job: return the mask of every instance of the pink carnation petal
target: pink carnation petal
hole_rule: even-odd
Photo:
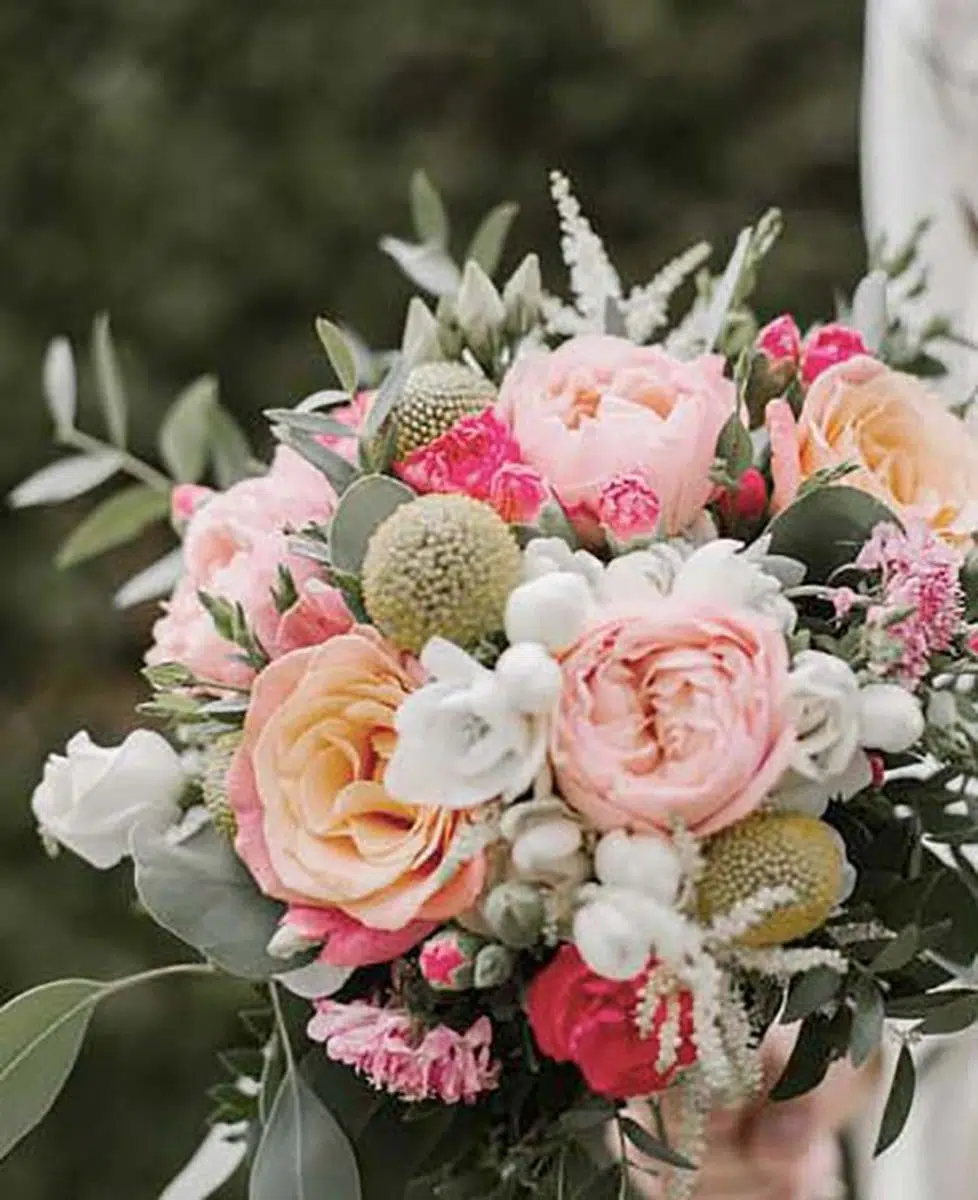
[[[802,481],[802,476],[797,424],[789,402],[783,399],[775,399],[767,405],[765,417],[771,445],[771,465],[774,487],[771,499],[771,510],[776,513],[784,509],[795,499]]]

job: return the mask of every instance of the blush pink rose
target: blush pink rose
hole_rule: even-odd
[[[389,962],[407,952],[428,936],[438,926],[433,921],[415,921],[394,932],[375,930],[336,908],[291,904],[279,927],[312,943],[324,943],[316,960],[334,966],[355,968]]]
[[[562,797],[600,830],[666,831],[675,817],[700,837],[745,818],[762,803],[788,765],[795,740],[786,705],[789,664],[784,639],[776,627],[752,613],[686,607],[664,602],[642,614],[614,619],[588,632],[561,657],[564,684],[551,735],[551,757]]]
[[[370,410],[374,397],[374,391],[360,391],[355,394],[349,404],[329,409],[328,414],[332,419],[350,427],[355,434],[359,432]],[[358,440],[356,436],[343,436],[335,434],[325,434],[316,438],[321,444],[334,451],[350,462],[356,462],[358,455]]]
[[[470,858],[443,878],[439,870],[470,818],[465,812],[407,804],[389,797],[382,780],[397,741],[393,722],[399,705],[420,682],[419,668],[397,654],[372,627],[362,626],[314,647],[294,651],[268,665],[255,679],[241,742],[227,777],[228,797],[237,820],[236,849],[265,893],[290,904],[337,909],[369,928],[396,933],[419,921],[444,921],[473,905],[486,876],[483,856]]]
[[[246,686],[254,671],[237,658],[238,650],[219,635],[197,595],[201,591],[242,605],[251,627],[267,650],[273,654],[295,646],[297,624],[310,621],[310,605],[331,632],[351,622],[338,595],[306,597],[304,591],[318,573],[314,561],[289,552],[286,528],[329,519],[336,503],[335,493],[324,476],[293,451],[281,447],[266,476],[241,481],[222,493],[215,493],[192,512],[184,539],[185,571],[154,630],[147,663],[180,662],[201,678],[233,686]],[[280,565],[287,567],[305,603],[301,614],[284,624],[273,597]]]
[[[586,529],[589,515],[596,518],[602,488],[617,475],[640,473],[660,498],[663,531],[675,535],[690,525],[704,509],[713,491],[710,475],[720,431],[735,408],[734,386],[723,374],[724,359],[714,355],[683,363],[656,347],[639,347],[624,339],[602,335],[584,335],[571,339],[554,351],[532,351],[519,358],[504,379],[496,410],[511,428],[525,460],[540,472],[566,510]]]

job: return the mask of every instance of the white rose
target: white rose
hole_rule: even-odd
[[[403,700],[394,718],[398,740],[385,772],[384,785],[390,795],[405,803],[460,809],[472,807],[497,798],[513,800],[529,787],[545,762],[548,716],[520,711],[509,691],[492,672],[447,639],[432,638],[423,650],[420,661],[432,680]]]
[[[624,830],[613,830],[602,837],[595,850],[595,873],[601,883],[637,891],[650,896],[668,907],[676,902],[682,878],[682,869],[677,853],[664,838],[652,835],[630,834]]]
[[[669,594],[689,552],[688,543],[677,541],[663,542],[619,556],[607,564],[598,588],[598,596],[603,603],[615,606],[641,604],[648,600],[656,600]]]
[[[797,612],[793,604],[784,596],[780,579],[763,568],[767,545],[766,540],[745,550],[742,542],[731,539],[718,539],[699,547],[686,559],[678,573],[672,588],[672,596],[684,602],[715,601],[720,597],[728,607],[745,607],[771,617],[786,634],[793,630],[797,621]]]
[[[898,753],[909,749],[923,736],[925,721],[919,700],[898,684],[876,683],[863,687],[860,693],[859,734],[862,745],[889,753]]]
[[[602,576],[603,565],[595,556],[584,550],[572,551],[569,545],[560,537],[542,537],[532,539],[523,551],[522,572],[524,583],[542,576],[559,572],[579,575],[592,586],[597,586]]]
[[[859,735],[860,694],[858,680],[848,664],[836,656],[813,650],[805,650],[796,655],[789,679],[789,706],[796,737],[792,768],[810,780],[823,781],[846,771],[860,744]]]
[[[510,643],[537,643],[553,653],[558,653],[574,642],[584,632],[594,608],[593,594],[588,583],[580,574],[559,571],[546,574],[518,586],[508,597],[505,613],[505,631]]]
[[[149,730],[135,730],[118,747],[98,747],[85,731],[77,733],[67,744],[66,755],[51,755],[45,766],[42,780],[33,793],[32,808],[43,836],[63,845],[99,869],[110,868],[128,854],[130,836],[137,825],[150,825],[162,831],[174,823],[180,815],[179,801],[188,779],[178,754],[162,736]]]

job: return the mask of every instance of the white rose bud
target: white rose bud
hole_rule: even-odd
[[[470,343],[475,346],[481,345],[504,322],[506,314],[503,302],[495,286],[480,265],[473,260],[466,262],[456,302],[456,313],[458,322]]]
[[[502,296],[508,328],[518,334],[526,333],[539,318],[542,304],[542,283],[539,259],[535,253],[529,253],[523,260],[505,285]]]
[[[577,574],[554,572],[518,586],[508,597],[505,616],[505,631],[510,643],[536,642],[552,653],[558,653],[576,640],[584,631],[592,609],[592,593],[585,579]]]
[[[865,686],[860,691],[860,742],[864,747],[896,754],[910,748],[922,737],[926,725],[920,703],[910,692],[895,684],[879,683]]]
[[[402,352],[408,365],[413,366],[441,359],[438,323],[424,302],[418,297],[413,297],[409,303],[402,341]]]
[[[101,869],[113,866],[129,853],[130,835],[138,825],[152,826],[161,831],[175,823],[180,813],[179,801],[188,779],[178,754],[162,736],[149,730],[138,730],[130,734],[120,746],[104,748],[94,744],[86,732],[78,732],[68,743],[65,756],[50,755],[40,784],[35,789],[31,804],[42,834]]]
[[[512,861],[517,870],[523,874],[530,875],[548,871],[555,864],[562,864],[580,848],[582,837],[580,829],[572,820],[564,818],[553,818],[532,824],[518,836],[512,847]]]
[[[602,837],[595,851],[595,873],[602,883],[643,893],[668,906],[674,904],[678,894],[682,876],[682,868],[674,849],[665,839],[651,835],[631,835],[623,830],[615,830]]]
[[[573,925],[574,942],[581,956],[591,970],[604,978],[615,980],[633,979],[646,965],[651,950],[642,928],[633,921],[616,905],[597,900],[586,904],[575,913]]]
[[[529,715],[545,715],[552,711],[560,695],[562,678],[559,666],[540,644],[524,642],[509,647],[501,656],[495,666],[496,679],[506,692],[510,702],[516,710]]]

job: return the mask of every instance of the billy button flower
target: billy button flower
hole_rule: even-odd
[[[496,389],[491,381],[459,363],[434,362],[419,365],[410,372],[397,408],[397,436],[395,459],[402,462],[414,451],[433,442],[466,416],[478,413],[493,405],[496,399]]]

